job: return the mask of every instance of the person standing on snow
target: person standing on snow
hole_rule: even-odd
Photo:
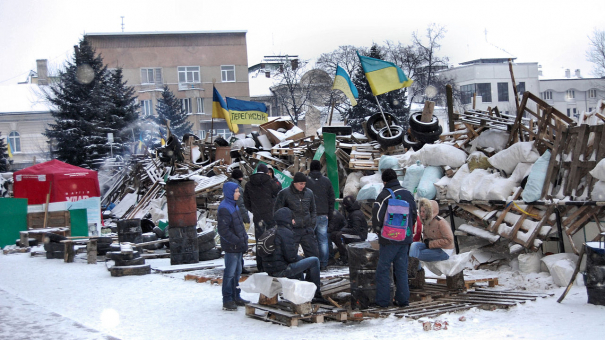
[[[231,178],[227,181],[232,182],[237,184],[239,189],[240,195],[239,199],[237,201],[237,205],[240,211],[241,216],[244,223],[245,228],[246,232],[250,229],[250,218],[247,210],[244,203],[244,190],[241,183],[243,180],[243,172],[238,169],[234,169],[231,175]],[[243,258],[242,261],[242,274],[250,274],[250,272],[243,267]]]
[[[238,185],[232,182],[226,182],[223,186],[224,199],[220,203],[218,209],[218,232],[220,236],[221,247],[225,254],[224,258],[225,266],[222,285],[223,305],[223,309],[230,311],[236,311],[238,306],[244,306],[248,301],[241,298],[238,286],[242,268],[243,253],[248,251],[248,236],[245,229],[239,209],[236,203],[240,196]]]
[[[319,160],[313,160],[310,165],[310,172],[306,182],[306,187],[313,192],[315,200],[317,213],[316,223],[314,227],[318,245],[321,270],[327,269],[329,254],[328,223],[333,214],[335,202],[335,196],[333,186],[329,179],[321,174],[321,164]]]

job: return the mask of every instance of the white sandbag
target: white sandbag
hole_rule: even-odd
[[[489,162],[488,158],[483,152],[479,151],[475,151],[469,155],[466,161],[468,165],[471,172],[475,169],[479,168],[482,169],[487,169],[491,167],[491,165]]]
[[[420,161],[427,166],[449,166],[453,168],[459,168],[466,162],[467,154],[462,150],[450,145],[444,144],[425,144],[418,152],[420,155]]]
[[[232,150],[240,150],[242,147],[247,148],[255,148],[256,146],[254,139],[250,138],[246,138],[244,139],[239,139],[234,142],[233,143],[231,147]]]
[[[461,184],[460,195],[459,199],[469,201],[473,200],[474,196],[474,190],[477,184],[481,181],[483,177],[491,174],[487,170],[481,169],[476,169],[467,176],[464,179]]]
[[[270,298],[274,296],[280,292],[282,288],[281,282],[277,281],[273,281],[273,277],[270,276],[266,273],[257,273],[250,275],[246,281],[239,283],[239,288],[248,293],[259,293],[264,295]]]
[[[315,294],[317,288],[315,284],[311,282],[297,280],[293,279],[283,278],[278,278],[278,280],[281,284],[282,288],[283,298],[295,304],[301,304],[312,300]]]
[[[376,199],[379,194],[382,190],[384,186],[384,184],[380,183],[372,183],[366,185],[360,189],[357,195],[356,200],[361,200]]]
[[[389,169],[395,169],[399,168],[399,163],[398,159],[392,156],[384,155],[382,155],[379,161],[379,165],[378,167],[379,173],[382,173],[384,170]]]
[[[588,172],[594,177],[601,181],[605,181],[605,159],[604,157],[595,167],[595,168]]]
[[[508,174],[511,174],[519,162],[534,163],[540,156],[537,150],[534,146],[534,141],[530,142],[519,142],[514,144],[508,148],[497,153],[489,159],[490,164],[494,167],[504,171]]]
[[[532,202],[536,201],[541,198],[544,184],[550,160],[551,154],[549,150],[546,150],[544,154],[536,161],[529,175],[526,185],[522,194],[522,199],[526,202]]]
[[[440,180],[444,173],[443,168],[439,166],[429,166],[425,168],[422,176],[417,188],[417,192],[419,197],[426,198],[431,200],[435,198],[437,193],[437,189],[433,184]]]
[[[454,254],[447,260],[442,261],[430,262],[421,261],[422,265],[428,268],[432,272],[439,276],[444,274],[447,276],[453,276],[457,274],[463,270],[470,262],[471,256],[471,252],[468,252],[460,254]]]
[[[524,178],[530,174],[532,168],[534,163],[528,163],[520,162],[515,168],[515,169],[509,178],[518,183],[520,183],[523,179]]]
[[[363,178],[363,173],[360,171],[349,174],[347,177],[343,191],[343,197],[350,196],[357,197],[358,192],[361,187],[360,184],[360,180],[362,176]]]
[[[434,183],[434,185],[436,189],[436,195],[435,199],[439,200],[446,199],[447,196],[448,186],[451,180],[451,178],[447,176],[443,176],[440,180]]]
[[[532,273],[540,273],[540,258],[541,260],[540,254],[536,253],[531,253],[529,254],[521,254],[518,256],[519,264],[519,268],[520,272],[527,274]]]
[[[493,148],[497,153],[505,148],[509,138],[509,133],[504,131],[494,129],[490,129],[483,132],[473,141],[476,147],[485,148]]]
[[[519,183],[509,178],[505,178],[498,176],[489,189],[487,196],[484,200],[497,200],[506,201],[510,195],[514,192],[515,187],[519,186]]]
[[[475,186],[473,190],[473,200],[488,200],[489,192],[490,190],[496,183],[501,177],[499,173],[495,173],[491,174],[488,174],[479,179]],[[473,173],[476,171],[482,170],[484,169],[476,169]]]
[[[394,155],[391,157],[394,157],[398,159],[400,168],[406,168],[411,165],[415,164],[419,157],[416,156],[417,152],[410,148],[406,153],[398,155]]]
[[[605,201],[605,181],[599,181],[594,185],[593,189],[591,193],[591,197],[592,201]]]
[[[470,174],[467,164],[464,164],[454,175],[448,185],[447,190],[447,199],[454,200],[458,203],[460,200],[460,192],[462,181]]]
[[[363,176],[360,178],[360,182],[359,184],[360,188],[362,188],[367,185],[370,184],[382,184],[381,174],[377,173],[376,174],[368,176]]]
[[[259,135],[257,138],[261,145],[264,150],[269,150],[272,148],[272,144],[269,139],[266,135]]]
[[[545,264],[553,279],[554,283],[561,287],[567,286],[575,269],[575,265],[578,259],[578,255],[571,253],[561,253],[557,254],[546,256],[541,259],[541,262]]]
[[[421,179],[424,172],[425,168],[418,160],[415,165],[409,166],[406,171],[402,184],[403,187],[412,193],[414,193]]]

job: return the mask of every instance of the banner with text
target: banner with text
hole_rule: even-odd
[[[227,106],[231,117],[231,122],[234,124],[262,124],[268,121],[267,106],[262,103],[240,100],[228,97],[226,99]]]

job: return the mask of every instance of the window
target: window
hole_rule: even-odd
[[[162,72],[161,68],[142,68],[141,71],[141,84],[163,84],[162,79]]]
[[[526,91],[525,86],[525,82],[520,82],[517,86],[517,91],[519,95],[521,95]]]
[[[21,152],[20,139],[20,134],[16,131],[11,131],[9,135],[8,140],[10,144],[11,149],[11,153]]]
[[[197,106],[197,113],[204,113],[204,102],[203,98],[199,97],[196,98]]]
[[[566,98],[567,100],[574,99],[575,99],[575,91],[573,90],[567,90],[566,93]]]
[[[205,140],[206,136],[206,131],[204,130],[199,130],[198,133],[198,138],[199,136],[201,140]]]
[[[192,113],[192,105],[191,98],[184,98],[186,99],[181,99],[182,109],[184,113],[188,114]]]
[[[491,83],[478,83],[480,84],[476,84],[477,88],[477,95],[482,97],[482,102],[490,102],[492,101],[491,94]]]
[[[234,65],[222,65],[221,68],[221,72],[222,82],[235,82],[235,69]]]
[[[498,88],[498,101],[501,102],[508,102],[509,100],[508,87],[508,83],[499,83],[497,84]]]
[[[567,116],[571,118],[573,113],[573,117],[577,117],[579,116],[577,112],[577,110],[574,106],[574,108],[567,108]]]
[[[142,117],[149,117],[153,114],[153,110],[152,101],[150,100],[142,100],[141,103],[141,113]]]
[[[200,81],[200,67],[198,66],[180,66],[177,68],[178,72],[178,79],[179,83],[199,83]]]
[[[543,100],[552,100],[552,91],[545,91],[541,93],[541,96]]]
[[[597,95],[596,94],[597,90],[596,92],[596,89],[589,89],[588,96],[590,98],[596,98]]]
[[[572,112],[574,117],[578,118],[579,116],[577,112],[577,109],[576,108],[572,108]]]
[[[461,103],[464,104],[468,104],[472,103],[473,94],[475,93],[475,84],[468,84],[470,85],[465,85],[461,86]]]
[[[216,129],[216,136],[220,136],[226,140],[227,140],[228,142],[231,137],[232,132],[228,129]]]

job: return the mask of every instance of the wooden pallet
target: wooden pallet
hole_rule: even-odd
[[[322,280],[321,292],[322,296],[327,297],[337,294],[341,292],[350,292],[350,280],[346,277],[338,277],[332,279],[326,280]]]
[[[453,292],[448,290],[447,286],[442,284],[431,283],[427,282],[422,289],[418,289],[414,288],[410,289],[410,301],[431,301],[438,298],[448,296]]]
[[[393,315],[400,318],[404,318],[418,319],[424,317],[434,317],[445,313],[466,310],[473,308],[474,306],[468,303],[435,301],[429,300],[425,300],[427,301],[413,302],[407,307],[370,308],[361,311],[365,317],[381,318]]]
[[[289,305],[283,302],[279,302],[278,304],[269,306],[252,303],[246,305],[246,315],[250,317],[290,327],[294,326],[298,326],[300,322],[323,323],[326,319],[330,319],[338,321],[347,321],[347,310],[325,305],[314,305],[314,312],[303,315],[292,313]]]
[[[498,278],[482,278],[478,279],[465,279],[465,286],[468,291],[475,283],[482,282],[486,282],[488,283],[488,287],[494,287],[499,284],[498,283]],[[438,278],[437,281],[438,284],[446,284],[446,279],[440,278]]]

